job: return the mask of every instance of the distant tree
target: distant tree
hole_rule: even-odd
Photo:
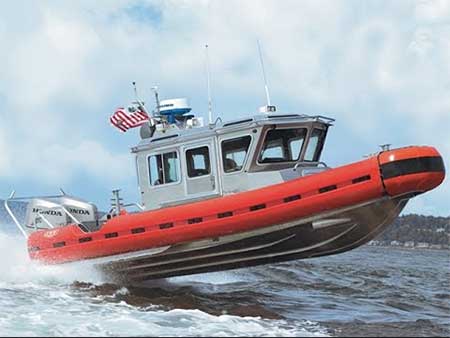
[[[377,240],[389,242],[394,240],[401,242],[413,241],[417,243],[420,242],[425,242],[431,244],[449,245],[450,229],[450,217],[438,217],[409,214],[397,218],[383,233],[378,236]]]

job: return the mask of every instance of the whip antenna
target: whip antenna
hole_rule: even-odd
[[[132,83],[135,95],[136,101],[139,105],[142,110],[148,115],[149,115],[144,105],[143,101],[140,100],[138,95],[137,90],[136,82],[133,81]]]
[[[272,112],[276,111],[276,107],[271,105],[270,95],[266,75],[263,59],[260,43],[258,38],[257,42],[258,48],[260,61],[262,69],[264,81],[266,97],[266,107],[262,107],[261,106],[260,111],[265,112]]]
[[[260,60],[262,69],[265,86],[266,98],[267,102],[267,106],[269,106],[271,105],[270,98],[269,90],[268,86],[267,81],[265,70],[262,53],[261,50],[259,39],[257,39],[257,40],[259,55]]]
[[[205,45],[206,61],[207,81],[208,101],[208,114],[209,124],[213,124],[212,109],[211,91],[210,88],[210,78],[209,59],[208,48],[208,44]]]
[[[156,86],[152,87],[151,89],[154,91],[156,104],[156,110],[157,116],[160,116],[160,104],[158,91],[158,87]]]

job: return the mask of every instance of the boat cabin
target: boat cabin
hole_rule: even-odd
[[[219,118],[214,124],[203,125],[202,119],[190,113],[191,109],[188,105],[186,99],[161,100],[157,113],[146,123],[142,125],[140,130],[141,142],[131,150],[135,154],[139,189],[142,199],[142,204],[123,204],[118,190],[113,191],[114,196],[112,208],[108,213],[98,212],[95,204],[64,194],[53,196],[14,198],[14,190],[10,197],[4,201],[5,208],[22,233],[27,237],[32,232],[44,229],[51,229],[76,224],[86,233],[99,230],[104,222],[120,213],[121,207],[135,206],[142,211],[159,209],[256,189],[283,182],[329,169],[320,159],[328,129],[335,120],[321,116],[311,116],[295,114],[281,114],[265,113],[246,118],[223,123]],[[25,220],[22,225],[14,215],[8,203],[27,200]]]
[[[186,116],[186,109],[182,114],[164,112],[174,123],[166,123],[152,127],[146,124],[141,127],[141,142],[131,150],[136,155],[136,162],[139,190],[142,196],[142,205],[145,210],[152,210],[260,188],[328,169],[320,159],[329,126],[335,121],[323,116],[264,114],[224,123],[220,121],[204,126],[201,120],[192,115]]]

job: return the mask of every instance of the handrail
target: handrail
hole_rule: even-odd
[[[26,238],[28,238],[28,234],[27,233],[22,227],[22,226],[13,213],[10,208],[8,202],[9,200],[13,199],[13,197],[15,193],[14,189],[7,200],[6,198],[4,202],[4,206],[10,216],[13,220],[16,225],[25,237]]]
[[[63,197],[71,197],[70,195],[62,194],[58,195],[47,195],[37,196],[19,197],[9,198],[9,200],[16,201],[25,200],[29,200],[37,198],[38,199],[45,199],[45,198],[49,199],[53,199]]]
[[[122,206],[125,207],[135,206],[142,211],[145,211],[145,208],[138,203],[129,203]]]
[[[39,215],[49,227],[53,229],[54,227],[46,218],[41,212],[38,213]],[[35,225],[35,230],[38,230],[36,223]]]
[[[300,116],[304,118],[306,118],[313,119],[317,121],[322,120],[322,122],[326,123],[327,124],[331,124],[335,122],[336,120],[332,118],[326,117],[328,116],[318,115],[313,115],[301,114]]]
[[[311,162],[299,161],[301,162],[297,162],[294,167],[293,170],[296,171],[299,166],[310,167],[312,167],[322,165],[326,168],[329,168],[326,163],[321,161],[317,162]],[[305,164],[309,164],[310,165],[305,165]]]
[[[128,207],[134,206],[138,208],[139,210],[144,211],[145,211],[145,208],[141,205],[137,203],[129,203],[127,204],[122,204],[121,206],[125,208]],[[112,206],[107,214],[111,214],[114,210],[115,211],[117,212],[117,208],[116,206]]]
[[[317,115],[315,116],[314,117],[314,118],[323,120],[325,122],[329,124],[334,123],[336,120],[334,118],[330,118],[322,115]]]
[[[10,198],[5,199],[4,204],[5,208],[10,216],[13,220],[15,224],[26,238],[28,238],[28,233],[24,230],[25,226],[21,225],[13,213],[9,206],[8,202],[11,201],[29,200],[35,198],[42,198],[53,199],[61,197],[67,196],[65,193],[58,195],[43,196],[27,197],[22,197],[14,198],[15,191],[13,190],[9,197]],[[61,204],[54,202],[52,202],[63,210],[77,225],[85,225],[76,218]],[[38,214],[51,229],[56,228],[43,214],[39,212]],[[37,230],[37,226],[35,225],[34,229]]]
[[[84,224],[76,219],[63,205],[59,204],[58,204],[63,210],[76,224],[80,224],[84,226]],[[56,202],[55,204],[57,204]]]

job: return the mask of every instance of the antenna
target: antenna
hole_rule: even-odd
[[[382,151],[388,151],[390,150],[390,146],[393,144],[381,144],[383,145],[379,145]]]
[[[138,95],[137,90],[136,82],[134,80],[132,83],[135,95],[136,100],[140,107],[146,114],[150,116],[147,111],[145,107],[143,102],[140,100]]]
[[[157,116],[160,116],[160,104],[158,92],[158,88],[159,87],[155,86],[151,88],[154,92],[155,94],[156,108]]]
[[[138,96],[137,91],[136,83],[134,80],[132,83],[136,99],[138,100]]]
[[[268,110],[272,109],[268,107],[272,107],[271,104],[269,90],[268,86],[267,81],[265,70],[261,48],[260,43],[258,38],[257,41],[257,42],[260,60],[262,69],[265,86],[266,99],[267,103]]]
[[[212,112],[212,102],[211,97],[210,82],[210,78],[209,59],[208,48],[208,44],[205,45],[206,60],[207,80],[208,101],[208,114],[209,124],[211,124],[213,123]]]

